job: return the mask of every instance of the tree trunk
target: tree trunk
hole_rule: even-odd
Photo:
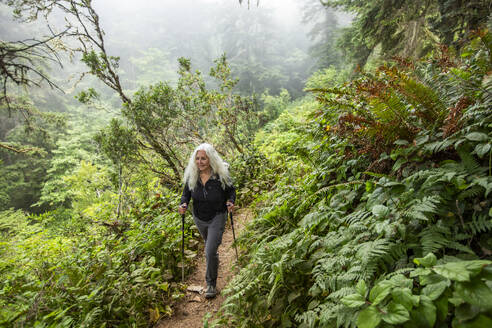
[[[122,167],[121,162],[118,164],[119,168],[119,195],[117,211],[117,219],[119,219],[120,214],[121,210],[121,206],[122,190]]]

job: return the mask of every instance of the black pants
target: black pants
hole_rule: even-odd
[[[206,279],[207,285],[216,286],[216,284],[218,273],[219,259],[217,250],[222,241],[222,237],[227,219],[227,212],[219,213],[210,221],[203,221],[194,216],[194,221],[201,235],[205,242],[206,266]]]

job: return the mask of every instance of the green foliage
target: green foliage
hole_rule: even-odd
[[[99,94],[97,92],[94,88],[90,88],[87,90],[81,91],[76,97],[76,99],[80,102],[84,104],[87,104],[94,100],[95,100],[99,98]]]
[[[242,95],[261,94],[267,91],[277,95],[285,88],[295,99],[302,95],[302,87],[309,73],[312,60],[305,52],[307,47],[304,32],[298,27],[284,26],[277,24],[272,11],[266,8],[257,8],[253,7],[246,11],[234,4],[230,4],[215,17],[215,29],[213,33],[219,39],[222,51],[226,53],[229,59],[233,77],[239,79],[236,88]]]
[[[313,73],[306,82],[306,90],[315,89],[319,89],[328,86],[333,85],[337,85],[343,83],[348,77],[348,73],[337,70],[334,66],[330,66],[330,67],[319,70]]]
[[[491,269],[491,261],[482,260],[466,261],[460,261],[456,259],[444,259],[445,263],[436,265],[436,256],[430,252],[425,258],[415,258],[414,262],[425,267],[408,270],[409,277],[399,274],[380,278],[367,295],[364,280],[359,281],[357,293],[345,296],[342,301],[347,307],[361,309],[357,316],[357,327],[376,327],[381,320],[392,325],[405,324],[404,327],[430,327],[443,325],[449,320],[448,316],[453,317],[452,326],[458,326],[477,325],[483,322],[492,322],[489,314],[492,307],[492,289],[490,289]]]
[[[174,282],[180,275],[178,264],[181,260],[179,253],[181,238],[180,221],[175,213],[170,213],[167,207],[178,195],[172,194],[154,196],[133,208],[125,228],[118,233],[110,232],[122,227],[108,227],[89,225],[83,233],[70,237],[52,235],[34,222],[47,218],[31,217],[29,221],[18,212],[3,212],[0,217],[1,232],[5,238],[0,247],[1,252],[0,269],[0,326],[55,326],[59,327],[94,326],[142,327],[157,321],[160,316],[170,315],[172,311],[169,305],[174,300],[182,296],[182,287]],[[190,268],[189,262],[196,254],[195,248],[188,246],[186,267]],[[198,233],[187,233],[186,243],[190,242]]]
[[[291,98],[289,93],[286,89],[282,89],[278,96],[273,96],[266,92],[262,95],[261,99],[263,103],[262,110],[259,114],[259,123],[260,127],[261,127],[268,122],[272,121],[277,118],[289,103]]]
[[[354,63],[362,67],[366,64],[370,56],[379,48],[383,59],[388,59],[396,55],[406,57],[420,58],[435,49],[437,44],[442,44],[460,49],[466,44],[465,40],[472,38],[475,31],[484,26],[487,19],[491,13],[490,0],[463,1],[459,0],[438,0],[409,2],[405,1],[379,0],[364,1],[342,0],[330,0],[322,2],[326,6],[341,8],[356,15],[353,24],[344,30],[339,42],[344,54]]]
[[[490,195],[492,188],[490,157],[477,151],[477,145],[487,145],[491,138],[490,87],[488,76],[491,64],[485,36],[473,41],[468,55],[458,58],[445,54],[426,62],[388,66],[337,88],[317,89],[317,101],[310,104],[315,122],[303,125],[287,119],[293,110],[286,111],[274,122],[267,125],[257,137],[258,148],[278,174],[268,192],[257,198],[258,214],[238,243],[250,252],[243,259],[243,268],[227,288],[228,297],[222,309],[222,316],[214,325],[252,327],[354,327],[390,327],[478,326],[490,322],[492,233]],[[449,74],[449,62],[456,71]]]
[[[179,78],[176,89],[166,83],[159,83],[146,89],[143,88],[135,94],[133,101],[125,106],[123,113],[141,137],[143,145],[150,149],[162,159],[162,167],[153,168],[161,173],[161,177],[169,187],[175,188],[181,184],[181,177],[189,152],[195,145],[206,141],[215,144],[217,149],[223,154],[231,155],[244,152],[258,123],[255,102],[251,99],[234,94],[233,89],[238,81],[231,78],[227,59],[223,56],[215,61],[215,66],[210,70],[210,75],[216,79],[218,83],[217,89],[208,89],[199,71],[192,71],[190,59],[179,58]]]
[[[308,0],[303,5],[303,23],[311,26],[309,34],[313,44],[311,46],[309,50],[310,54],[316,61],[315,69],[323,69],[331,67],[339,67],[343,64],[342,56],[339,49],[336,46],[336,39],[339,37],[338,30],[339,29],[336,15],[334,10],[325,6],[322,2],[315,0]]]
[[[6,131],[1,132],[6,135],[4,140],[14,145],[22,145],[30,151],[16,152],[3,148],[0,149],[0,211],[11,208],[22,209],[32,211],[40,211],[29,206],[38,201],[41,195],[41,190],[42,186],[46,180],[46,173],[49,168],[50,163],[57,141],[60,137],[64,128],[64,121],[60,116],[52,114],[43,114],[44,122],[39,118],[32,118],[32,122],[24,126],[13,124],[12,128]],[[2,119],[8,120],[6,114]]]
[[[131,57],[130,61],[136,71],[131,74],[135,76],[130,76],[137,87],[153,84],[157,81],[174,81],[177,79],[176,72],[171,69],[172,66],[169,60],[170,55],[169,53],[158,48],[147,48],[149,49],[139,51],[139,55],[135,57]]]
[[[83,112],[79,110],[74,110],[67,129],[64,134],[60,136],[56,143],[56,147],[52,152],[52,157],[49,164],[49,168],[46,171],[46,180],[41,189],[41,196],[38,201],[33,206],[36,208],[54,209],[60,206],[70,209],[73,198],[73,191],[67,183],[66,178],[74,173],[78,168],[82,160],[93,163],[102,164],[95,154],[97,148],[93,140],[94,134],[107,122],[108,118],[99,112],[87,110]]]

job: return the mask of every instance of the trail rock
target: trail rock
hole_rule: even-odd
[[[201,294],[203,293],[203,288],[204,290],[203,286],[195,285],[190,285],[189,287],[188,285],[187,291],[194,292]]]
[[[200,296],[197,295],[190,300],[188,301],[191,302],[196,302],[200,303],[202,302],[202,298],[201,300]]]

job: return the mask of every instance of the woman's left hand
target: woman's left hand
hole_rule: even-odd
[[[234,208],[234,203],[233,203],[229,201],[226,204],[228,212],[231,213],[233,212]]]

